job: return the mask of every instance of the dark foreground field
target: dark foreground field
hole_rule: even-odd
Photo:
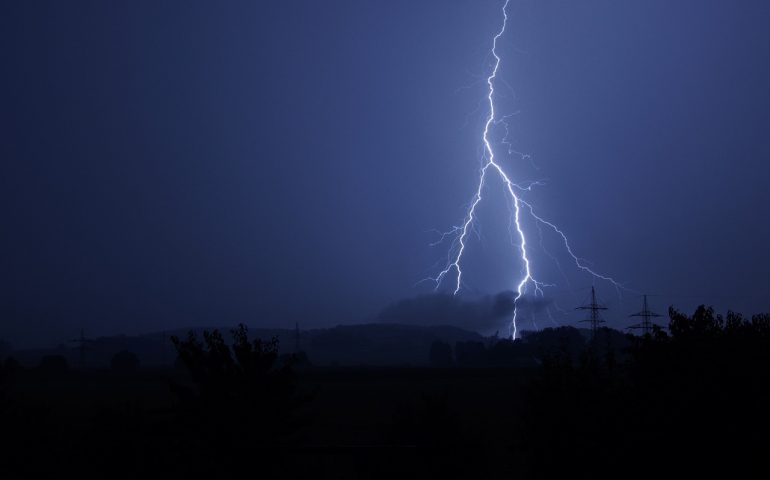
[[[289,356],[280,361],[271,345],[241,337],[231,346],[219,337],[178,342],[180,365],[175,369],[87,370],[24,369],[4,363],[0,401],[2,472],[12,478],[76,472],[86,475],[133,477],[140,475],[183,477],[206,475],[220,477],[246,471],[249,476],[267,478],[526,478],[635,476],[641,474],[721,474],[763,478],[768,472],[770,322],[766,315],[750,320],[715,317],[706,309],[691,317],[673,315],[669,334],[658,331],[644,338],[630,338],[622,351],[602,346],[599,337],[578,352],[538,352],[540,366],[523,368],[481,366],[473,368],[326,368],[298,367]],[[505,347],[512,351],[533,352],[516,342]]]
[[[362,475],[378,476],[395,468],[416,468],[422,463],[443,462],[454,462],[447,449],[462,445],[466,455],[487,457],[502,467],[508,452],[505,443],[490,442],[489,432],[508,432],[513,428],[511,412],[520,407],[522,386],[532,376],[532,371],[511,369],[331,368],[302,372],[297,378],[297,392],[308,397],[298,408],[291,433],[273,445],[264,445],[258,424],[252,430],[257,449],[269,451],[271,472],[289,474],[326,472],[332,478],[356,478]],[[208,452],[193,448],[186,451],[176,451],[183,442],[167,423],[180,402],[169,387],[172,382],[184,383],[190,380],[184,372],[156,369],[118,375],[108,370],[74,371],[52,378],[30,372],[20,375],[6,392],[4,411],[4,464],[29,473],[77,469],[109,472],[113,467],[123,473],[159,467],[180,473],[201,468],[230,471],[235,467],[260,469],[263,454],[245,447],[243,457],[211,462],[199,458]],[[208,434],[204,428],[184,435]],[[223,429],[228,429],[223,420],[230,416],[222,411]]]

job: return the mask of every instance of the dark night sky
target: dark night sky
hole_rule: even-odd
[[[499,1],[242,1],[8,1],[0,4],[0,119],[3,139],[0,143],[0,336],[20,345],[67,339],[83,327],[90,335],[152,331],[173,327],[244,322],[257,325],[310,327],[371,320],[386,304],[429,292],[430,285],[414,283],[432,273],[447,249],[427,245],[436,239],[431,230],[458,224],[475,187],[484,110],[476,109],[484,96],[490,41],[501,22]],[[749,313],[770,310],[770,226],[770,3],[763,1],[511,1],[511,24],[501,41],[500,110],[512,114],[516,147],[532,155],[538,177],[549,181],[529,198],[568,233],[577,253],[636,290],[654,293],[655,309],[708,303]],[[508,209],[498,184],[491,183],[480,216],[480,239],[471,241],[465,298],[511,289],[518,269],[506,236]],[[547,296],[572,310],[592,281],[565,266],[571,289],[553,271],[550,258],[537,252],[535,270],[557,284]],[[595,283],[619,320],[639,306],[631,293],[620,299],[606,283]],[[511,157],[506,162],[513,175],[534,170]]]

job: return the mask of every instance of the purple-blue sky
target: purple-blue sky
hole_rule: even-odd
[[[0,336],[18,344],[65,340],[83,328],[92,335],[240,322],[256,325],[311,327],[372,320],[387,304],[430,292],[430,285],[414,283],[433,273],[446,251],[430,231],[458,224],[474,191],[478,166],[489,47],[501,21],[499,1],[165,2],[11,1],[0,5],[0,119],[3,135],[0,144]],[[701,302],[748,313],[770,309],[770,226],[770,5],[763,1],[511,1],[509,30],[500,42],[500,113],[518,112],[512,123],[517,148],[532,155],[535,169],[508,158],[511,173],[549,181],[529,198],[569,234],[576,252],[633,289],[659,295],[650,301],[661,314],[670,303],[688,309]],[[480,212],[480,238],[470,242],[464,299],[511,289],[519,271],[507,234],[508,210],[499,185],[489,185],[488,204]],[[560,284],[546,295],[569,311],[582,300],[592,280],[566,268],[570,288],[542,252],[533,256],[540,279]],[[597,282],[603,300],[613,308],[606,316],[620,327],[641,302],[630,293],[619,299],[608,285]],[[571,314],[557,319],[568,324],[579,318]]]

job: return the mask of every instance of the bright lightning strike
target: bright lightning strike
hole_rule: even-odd
[[[498,121],[495,109],[495,82],[501,62],[497,49],[498,40],[504,35],[508,21],[507,8],[511,0],[506,0],[502,8],[503,20],[502,26],[492,40],[491,57],[494,59],[491,72],[486,81],[488,88],[486,98],[488,105],[488,112],[482,136],[484,151],[477,189],[461,226],[455,226],[449,231],[441,234],[441,238],[432,245],[440,243],[448,237],[455,236],[451,247],[446,266],[433,280],[438,288],[444,279],[453,272],[457,272],[453,291],[455,295],[461,290],[463,273],[461,263],[466,250],[469,233],[473,231],[477,207],[480,203],[488,172],[495,172],[504,183],[513,205],[512,222],[519,240],[518,247],[522,265],[522,276],[516,285],[512,323],[512,339],[517,338],[517,318],[519,301],[530,284],[535,294],[543,295],[543,288],[551,285],[541,282],[532,275],[532,264],[528,251],[527,237],[522,226],[521,218],[524,208],[537,223],[548,227],[560,236],[566,249],[578,268],[596,278],[610,282],[619,291],[623,286],[611,277],[598,273],[586,265],[586,261],[575,255],[565,234],[555,225],[536,214],[532,205],[521,198],[517,192],[524,193],[530,191],[535,186],[542,186],[542,182],[536,181],[523,185],[514,183],[504,171],[496,159],[494,149],[490,140],[490,130],[492,126],[502,123],[507,133],[502,143],[506,145],[509,153],[519,153],[512,150],[508,137],[509,132],[506,120],[510,115],[501,117]],[[521,154],[521,158],[529,158],[529,155]]]

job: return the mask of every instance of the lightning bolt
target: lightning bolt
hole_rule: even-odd
[[[552,285],[541,282],[533,276],[532,265],[528,251],[527,237],[522,226],[521,216],[524,210],[539,225],[546,226],[560,236],[566,250],[578,269],[594,277],[611,283],[619,291],[626,288],[611,277],[597,272],[586,265],[587,261],[575,255],[565,233],[553,223],[536,214],[532,205],[521,198],[520,193],[529,192],[535,186],[544,185],[541,181],[528,182],[527,186],[513,182],[497,161],[490,137],[490,130],[494,125],[503,124],[506,134],[502,142],[508,147],[508,154],[516,153],[523,159],[532,160],[530,156],[513,150],[508,138],[509,130],[506,120],[510,115],[504,116],[498,119],[495,108],[495,84],[501,61],[497,51],[497,43],[505,33],[509,17],[507,11],[510,0],[506,0],[502,8],[503,20],[501,28],[493,38],[491,52],[493,60],[492,70],[486,80],[488,88],[486,98],[488,105],[488,113],[485,123],[482,137],[483,147],[482,165],[476,191],[461,225],[441,234],[441,239],[431,245],[439,244],[448,237],[454,236],[445,267],[436,277],[430,278],[438,288],[447,276],[456,271],[453,294],[457,295],[461,289],[463,273],[461,265],[467,246],[469,234],[473,231],[477,208],[482,200],[482,194],[488,173],[497,174],[504,184],[512,202],[512,225],[518,237],[518,248],[522,267],[522,276],[516,284],[513,315],[511,322],[512,338],[517,339],[517,319],[519,302],[530,284],[535,294],[543,295],[543,288]]]

